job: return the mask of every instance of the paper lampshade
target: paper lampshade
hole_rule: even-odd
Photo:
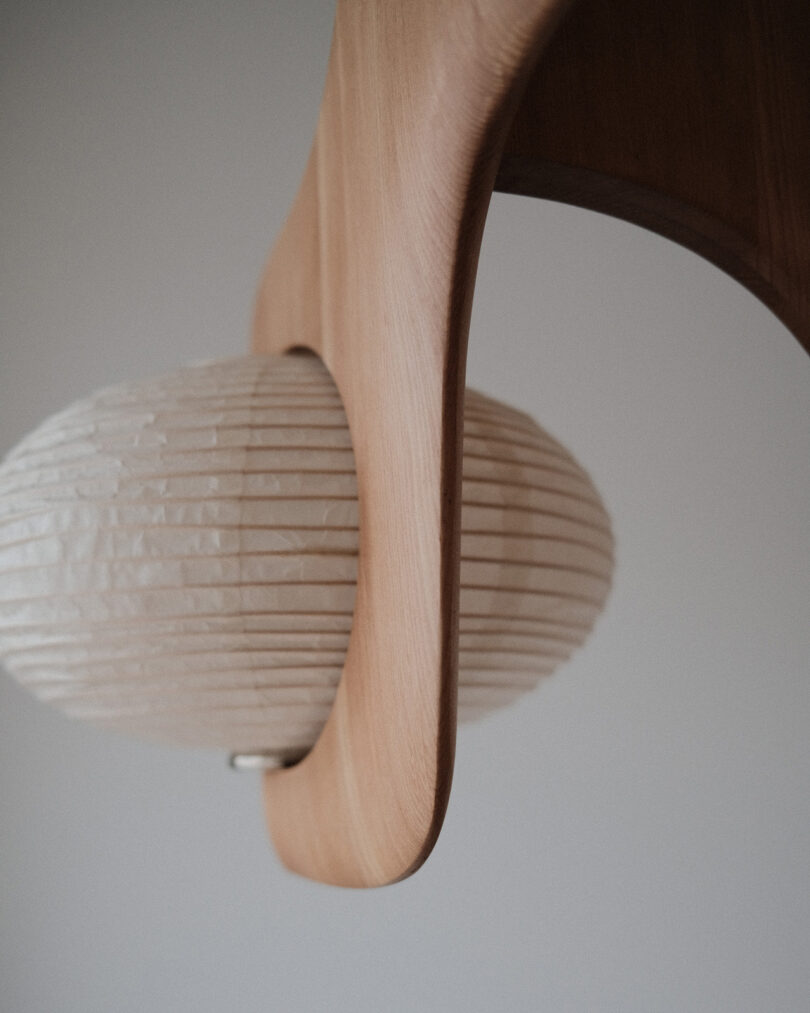
[[[350,433],[337,388],[317,357],[292,355],[283,357],[250,356],[200,364],[154,380],[109,388],[50,418],[12,451],[0,469],[0,655],[7,670],[41,699],[98,724],[169,742],[294,757],[310,748],[330,711],[351,629],[357,567],[357,492]],[[464,436],[459,677],[459,718],[466,721],[513,700],[564,661],[588,634],[610,587],[613,545],[608,516],[588,476],[564,448],[525,415],[472,391],[466,393]]]

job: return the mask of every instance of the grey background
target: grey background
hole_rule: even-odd
[[[656,236],[588,212],[496,195],[485,236],[470,344],[469,382],[534,414],[588,466],[615,518],[619,563],[610,604],[587,648],[529,699],[460,733],[454,789],[443,835],[419,875],[385,891],[346,893],[285,874],[266,843],[257,779],[228,772],[222,756],[157,748],[70,723],[0,677],[0,1009],[5,1013],[317,1010],[791,1011],[808,1009],[810,749],[808,494],[810,490],[810,358],[755,299],[711,266]],[[332,6],[327,2],[62,3],[33,1],[0,6],[0,354],[0,450],[5,450],[45,415],[105,383],[166,371],[190,359],[245,351],[252,296],[264,257],[293,197],[312,134],[328,49]]]

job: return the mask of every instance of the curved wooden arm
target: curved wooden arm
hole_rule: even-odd
[[[265,775],[265,795],[272,836],[285,865],[307,876],[340,885],[377,886],[407,876],[423,862],[437,838],[449,796],[455,740],[459,549],[461,400],[472,289],[483,224],[505,135],[533,57],[563,8],[559,0],[347,0],[339,2],[326,85],[314,146],[298,198],[270,260],[259,294],[253,344],[256,352],[280,352],[299,345],[317,351],[328,366],[341,392],[352,433],[358,479],[360,518],[359,572],[353,627],[343,675],[329,720],[311,753],[294,768]]]
[[[459,551],[460,415],[470,304],[483,223],[496,174],[499,189],[560,199],[628,218],[689,246],[729,271],[761,297],[810,349],[810,33],[806,0],[657,0],[581,1],[550,42],[512,125],[516,104],[542,45],[551,37],[569,4],[562,0],[344,0],[338,6],[332,50],[316,138],[298,198],[269,262],[259,293],[253,343],[255,352],[281,352],[299,346],[321,354],[341,390],[352,432],[359,483],[361,559],[354,622],[345,668],[331,717],[312,752],[293,769],[266,775],[265,792],[272,836],[285,864],[304,875],[342,885],[377,886],[404,877],[421,865],[437,838],[448,800],[454,754]]]

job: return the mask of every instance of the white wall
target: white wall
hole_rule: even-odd
[[[755,299],[712,267],[662,239],[594,214],[529,200],[496,196],[485,237],[470,345],[469,382],[532,413],[589,467],[612,513],[618,537],[618,570],[610,605],[587,648],[529,699],[460,733],[454,789],[444,833],[421,873],[387,890],[357,894],[311,884],[284,873],[265,841],[258,780],[226,770],[223,757],[155,748],[68,722],[0,676],[0,1009],[13,1013],[310,1010],[350,1011],[793,1011],[810,1008],[807,955],[810,938],[810,701],[809,556],[810,357]],[[47,1],[0,8],[0,452],[46,415],[107,382],[161,372],[190,359],[244,351],[252,296],[263,258],[291,202],[311,137],[326,60],[331,14],[329,2],[84,3]]]

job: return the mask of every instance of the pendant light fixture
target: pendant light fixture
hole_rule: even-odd
[[[427,857],[440,831],[452,779],[456,722],[507,703],[531,687],[582,643],[604,603],[610,583],[613,545],[607,514],[585,471],[557,442],[522,414],[464,388],[465,353],[478,250],[492,188],[595,207],[654,229],[712,259],[756,292],[810,349],[810,88],[807,8],[794,0],[751,0],[747,5],[546,0],[340,0],[315,142],[294,205],[260,282],[249,357],[197,365],[157,380],[105,390],[51,418],[14,449],[0,470],[0,651],[7,669],[38,695],[78,717],[155,738],[232,750],[238,765],[265,767],[264,792],[272,837],[286,866],[308,877],[345,886],[385,885],[413,873]]]
[[[239,765],[281,766],[298,760],[311,749],[330,712],[348,647],[358,570],[358,502],[351,438],[338,391],[320,360],[312,356],[251,356],[201,364],[152,381],[106,389],[49,419],[13,449],[0,469],[0,655],[7,670],[39,698],[92,723],[169,743],[229,750]],[[466,397],[459,621],[459,720],[471,720],[533,688],[583,642],[606,597],[613,563],[609,519],[587,474],[559,444],[521,413],[469,390]]]

